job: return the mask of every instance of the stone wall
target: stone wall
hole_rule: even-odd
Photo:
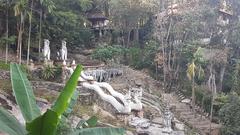
[[[55,91],[59,92],[63,89],[65,84],[61,83],[60,85],[60,83],[56,83],[44,81],[32,81],[31,84],[32,82],[33,89],[38,90],[42,90],[42,89],[51,91]],[[80,93],[79,98],[78,98],[80,102],[81,105],[90,105],[94,103],[94,102],[98,102],[93,98],[93,92],[91,90],[87,90],[84,88],[80,86],[77,86],[77,89]]]
[[[60,92],[64,87],[66,85],[62,83],[57,83],[45,81],[31,81],[33,88],[34,89],[44,89],[56,91]],[[89,91],[85,89],[81,86],[77,86],[77,90],[81,92],[79,93],[85,93],[83,94],[89,93]]]

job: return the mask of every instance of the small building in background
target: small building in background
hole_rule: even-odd
[[[218,25],[222,26],[222,27],[227,25],[229,24],[231,19],[232,19],[233,15],[233,10],[232,10],[230,2],[226,0],[222,0],[224,1],[221,1],[219,9],[219,16],[217,22]]]
[[[108,19],[103,13],[103,12],[95,10],[96,11],[91,10],[93,11],[89,11],[87,14],[87,18],[90,23],[91,30],[92,28],[93,30],[96,38],[97,37],[102,37],[106,32],[110,30],[108,24],[109,24],[109,20]]]

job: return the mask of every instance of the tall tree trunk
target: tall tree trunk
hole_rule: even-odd
[[[139,42],[139,30],[138,25],[136,29],[134,29],[134,41]]]
[[[194,74],[192,77],[192,102],[191,103],[193,112],[195,115],[195,85]],[[195,70],[194,67],[192,72],[195,73]]]
[[[40,19],[39,32],[39,37],[38,50],[38,61],[40,61],[41,53],[41,41],[42,27],[42,13],[43,15],[42,10],[41,8],[40,14],[40,18],[38,19]]]
[[[6,40],[7,38],[6,47],[5,59],[5,63],[7,64],[8,60],[8,42],[9,28],[9,4],[8,0],[7,1],[7,5],[6,18]]]
[[[23,31],[24,27],[23,29],[24,25],[24,16],[22,11],[21,14],[21,18],[20,31],[20,37],[19,44],[20,42],[19,47],[19,64],[21,64],[22,60],[22,39]]]
[[[127,40],[127,48],[129,48],[130,41],[131,31],[131,30],[128,31]]]
[[[27,65],[29,65],[29,59],[30,49],[31,39],[31,35],[32,21],[32,12],[33,4],[33,0],[31,2],[31,9],[29,17],[29,29],[28,40],[27,53]]]
[[[19,64],[21,64],[22,60],[21,58],[22,54],[22,37],[23,33],[24,21],[24,17],[23,12],[21,12],[20,17],[19,34],[18,32],[18,43],[17,54],[17,58],[19,58]]]
[[[222,68],[221,66],[220,76],[219,89],[221,92],[223,88],[222,87],[224,76],[226,67],[225,63]]]

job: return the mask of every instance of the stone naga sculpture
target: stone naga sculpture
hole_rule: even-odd
[[[84,71],[86,75],[91,76],[93,76],[95,80],[99,81],[97,82],[102,82],[110,80],[110,79],[115,77],[118,76],[122,75],[123,73],[123,71],[118,69],[114,69],[115,68],[111,69],[105,69],[107,70],[100,69],[92,70]]]
[[[62,42],[61,55],[61,59],[63,60],[67,60],[67,52],[66,41],[63,40]]]
[[[107,79],[107,75],[108,76],[106,71],[102,69],[98,69],[96,70],[92,70],[84,71],[84,73],[88,76],[90,76],[95,77],[93,78],[99,82],[105,81]]]
[[[80,81],[82,86],[88,89],[93,90],[105,101],[110,103],[119,113],[130,113],[132,109],[133,110],[138,110],[138,111],[142,110],[142,106],[141,99],[139,101],[139,97],[141,97],[141,95],[139,91],[134,94],[133,93],[134,101],[135,102],[131,101],[132,97],[132,93],[128,93],[127,95],[124,95],[116,91],[112,88],[112,86],[105,82],[98,82],[94,80],[94,77],[86,75],[84,71],[82,71],[80,77],[79,76],[79,81]],[[65,69],[70,71],[71,73],[72,74],[76,66],[75,63],[75,61],[73,61],[72,66],[71,68],[66,67]],[[103,90],[103,89],[107,90],[110,94],[111,95],[106,94]],[[120,102],[116,99],[118,99],[122,102]]]
[[[48,39],[44,39],[44,45],[43,52],[44,60],[50,60],[50,46],[49,48],[50,41]]]

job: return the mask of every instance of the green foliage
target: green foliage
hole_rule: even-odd
[[[11,64],[11,80],[15,97],[17,102],[19,106],[23,116],[26,121],[29,122],[33,120],[41,114],[39,109],[36,103],[32,88],[30,83],[27,78],[26,74],[24,74],[21,70],[19,65],[15,64]]]
[[[71,98],[72,97],[78,83],[78,79],[82,70],[82,66],[78,65],[74,72],[67,83],[66,84],[64,88],[56,101],[52,108],[52,110],[56,112],[59,116],[63,114],[67,108],[70,102]]]
[[[236,135],[240,134],[240,98],[237,96],[232,96],[234,95],[230,96],[228,103],[223,106],[220,111],[219,114],[220,119],[222,124],[223,124],[223,128],[221,129],[222,133],[222,135]]]
[[[3,61],[0,60],[0,69],[4,70],[8,70],[9,72],[10,68],[10,64],[8,62],[7,64]]]
[[[228,102],[229,96],[223,93],[219,94],[218,94],[216,98],[215,96],[215,102],[216,102],[220,104],[226,104]]]
[[[195,100],[196,104],[197,104],[202,107],[203,110],[209,113],[210,113],[211,103],[212,96],[211,95],[203,86],[195,85]],[[189,81],[184,81],[183,84],[184,82],[183,87],[184,85],[182,92],[185,96],[190,98],[192,95],[192,91],[191,82]]]
[[[103,61],[106,62],[109,60],[116,58],[114,57],[119,57],[119,55],[123,55],[124,51],[124,49],[120,46],[102,46],[104,47],[100,47],[95,50],[92,56],[94,59],[98,59]]]
[[[85,10],[86,10],[91,7],[92,0],[83,0],[85,1],[73,0],[69,1],[67,0],[53,0],[55,7],[54,12],[48,15],[45,20],[43,26],[43,37],[47,38],[51,40],[51,44],[59,44],[58,39],[65,39],[67,42],[70,49],[73,46],[81,46],[85,45],[85,47],[89,47],[92,37],[93,39],[93,34],[91,29],[84,26],[84,23],[87,23],[88,21],[84,16]]]
[[[210,113],[211,103],[211,101],[212,97],[210,93],[208,92],[207,91],[204,87],[196,85],[195,88],[195,94],[196,104],[197,104],[202,107],[203,110],[209,113]]]
[[[46,110],[48,111],[46,112],[42,115],[35,119],[29,123],[26,124],[26,128],[28,132],[29,135],[55,135],[57,127],[59,120],[60,115],[59,115],[54,111],[50,110]]]
[[[198,47],[197,51],[193,54],[194,60],[197,62],[195,63],[204,64],[206,62],[203,58],[203,48],[199,47]]]
[[[27,129],[31,134],[35,135],[39,134],[40,135],[54,135],[56,131],[57,127],[58,124],[64,111],[66,110],[69,104],[71,98],[76,88],[78,80],[78,78],[80,75],[82,68],[79,64],[67,83],[66,84],[63,90],[58,98],[52,108],[39,117],[33,121],[27,124]]]
[[[121,128],[86,128],[84,129],[78,130],[76,131],[72,134],[70,135],[123,135],[125,134],[125,130]]]
[[[11,64],[10,70],[11,72],[11,79],[14,92],[16,100],[27,123],[26,124],[26,128],[28,132],[29,135],[54,135],[56,132],[57,127],[62,114],[67,108],[67,107],[75,89],[76,89],[78,78],[80,75],[82,68],[78,65],[76,69],[71,77],[65,86],[63,90],[55,103],[53,107],[42,115],[41,116],[40,111],[36,104],[35,98],[29,81],[28,80],[25,74],[20,70],[20,66],[16,64]],[[17,134],[21,134],[21,133],[25,134],[25,130],[21,129],[20,124],[16,122],[15,118],[7,113],[7,112],[1,109],[0,111],[2,118],[0,116],[0,123],[3,123],[3,126],[0,127],[0,130],[5,132],[11,134],[15,135],[16,131],[18,131]],[[15,127],[10,127],[13,126]]]
[[[71,127],[69,122],[66,117],[63,116],[65,115],[62,116],[57,128],[56,135],[68,135],[72,133],[73,131],[73,129]]]
[[[139,48],[130,48],[128,51],[129,62],[130,66],[131,66],[137,69],[141,69],[142,67],[142,58],[143,54],[142,56],[142,50]]]
[[[127,52],[128,57],[129,61],[129,64],[133,67],[137,69],[149,68],[150,70],[153,66],[154,68],[154,60],[153,62],[156,53],[157,53],[158,48],[158,44],[157,42],[153,40],[150,40],[146,42],[143,49],[136,47],[129,48],[129,50]]]
[[[9,112],[5,111],[1,106],[0,109],[0,131],[2,131],[9,134],[10,135],[25,135],[26,133],[26,131],[22,125],[17,121],[15,117],[9,114]]]
[[[6,38],[8,37],[4,37],[0,38],[0,45],[3,45],[15,43],[16,39],[16,36],[9,36],[11,37]]]
[[[55,68],[49,65],[45,65],[42,71],[42,72],[41,76],[46,80],[53,79],[54,78],[56,74],[54,73],[56,72]]]
[[[240,61],[238,60],[236,60],[236,65],[235,63],[234,70],[232,76],[232,84],[233,82],[232,86],[231,91],[237,92],[240,96]]]
[[[97,124],[98,118],[95,116],[93,116],[87,120],[82,120],[78,122],[80,123],[78,123],[76,128],[78,129],[82,128],[86,128],[95,127]]]
[[[64,113],[64,116],[68,116],[73,110],[73,108],[75,104],[76,103],[80,93],[79,92],[78,90],[75,90],[73,96],[72,95],[71,100],[68,107]]]

